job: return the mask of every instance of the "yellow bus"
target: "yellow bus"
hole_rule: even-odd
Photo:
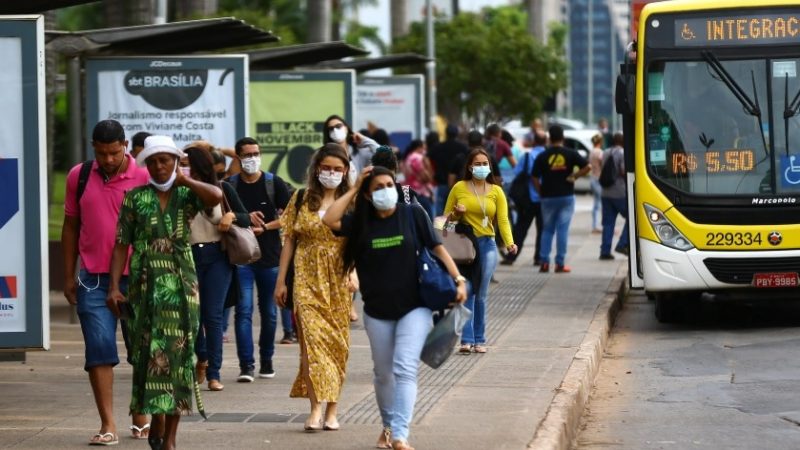
[[[643,288],[656,300],[656,315],[661,322],[679,320],[687,304],[706,292],[722,298],[798,297],[800,289],[800,2],[783,0],[678,0],[648,3],[639,16],[637,42],[630,44],[628,61],[622,65],[616,93],[617,111],[622,114],[626,141],[626,159],[631,246],[630,257],[630,287]]]

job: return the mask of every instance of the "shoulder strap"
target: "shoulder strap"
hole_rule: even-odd
[[[234,189],[237,189],[240,176],[239,174],[235,174],[235,175],[230,176],[227,181],[232,185]]]
[[[410,186],[406,185],[401,185],[401,188],[403,193],[404,199],[404,203],[407,204],[411,204],[410,191]]]
[[[420,249],[419,240],[417,237],[416,227],[416,223],[414,217],[413,208],[416,206],[410,205],[406,205],[403,209],[403,214],[407,214],[407,221],[410,228],[413,241],[416,252],[419,253]]]
[[[265,187],[266,193],[270,201],[277,210],[277,206],[275,203],[275,190],[274,177],[272,173],[264,171],[264,177]]]
[[[77,187],[76,194],[76,201],[79,203],[85,191],[91,171],[93,163],[93,160],[88,160],[83,162],[80,169]]]

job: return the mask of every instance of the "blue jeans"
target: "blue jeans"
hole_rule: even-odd
[[[235,309],[235,324],[237,352],[240,369],[254,369],[255,365],[252,329],[253,301],[253,288],[254,282],[258,289],[258,303],[261,325],[259,344],[260,362],[271,361],[274,353],[277,322],[277,308],[273,298],[278,271],[278,267],[267,268],[256,264],[237,266],[240,285],[240,297]]]
[[[437,185],[436,191],[436,195],[435,208],[436,216],[440,216],[444,214],[444,209],[451,189],[449,185],[445,183]]]
[[[197,336],[195,350],[198,361],[208,361],[207,376],[208,380],[220,380],[220,370],[222,362],[223,347],[222,343],[224,302],[231,282],[233,269],[218,242],[209,244],[196,244],[191,247],[198,279],[200,307],[200,326]]]
[[[599,179],[596,179],[590,176],[590,186],[593,198],[592,215],[592,230],[598,229],[598,218],[600,215],[602,201],[601,200],[602,187],[600,184]]]
[[[612,198],[602,197],[602,241],[600,254],[605,255],[610,254],[614,231],[617,215],[621,215],[625,220],[622,232],[615,248],[619,250],[629,246],[627,205],[627,198]]]
[[[371,348],[374,376],[373,380],[376,397],[384,427],[391,427],[393,439],[408,439],[409,430],[417,394],[417,378],[421,352],[428,334],[432,327],[432,314],[430,308],[420,307],[409,312],[398,321],[378,320],[364,313],[364,322]]]
[[[461,344],[485,344],[486,306],[490,282],[498,262],[498,250],[493,236],[485,236],[477,238],[479,266],[480,264],[480,274],[479,285],[474,288],[473,293],[470,294],[465,305],[473,314],[469,321],[466,323],[462,332]]]
[[[550,255],[552,247],[552,242],[555,234],[557,242],[555,262],[558,265],[563,266],[565,262],[567,246],[569,226],[575,209],[575,199],[573,194],[568,196],[542,198],[541,203],[543,222],[543,229],[541,245],[540,261],[544,264],[550,262]]]
[[[81,268],[78,276],[77,301],[77,311],[85,344],[85,363],[84,368],[87,372],[91,367],[106,365],[116,366],[119,362],[116,337],[117,319],[106,305],[110,280],[109,274],[92,274]],[[130,348],[126,322],[122,321],[121,328],[126,349],[128,353]],[[127,294],[127,275],[120,278],[120,290],[123,294]],[[130,356],[127,360],[130,364]]]

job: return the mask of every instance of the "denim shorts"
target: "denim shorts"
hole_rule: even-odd
[[[77,293],[77,310],[84,339],[85,347],[85,362],[84,369],[88,371],[92,367],[104,365],[116,366],[119,362],[116,334],[118,320],[106,305],[110,279],[109,274],[91,274],[82,269],[79,274]],[[123,293],[127,293],[127,277],[122,277],[120,281],[120,288]]]

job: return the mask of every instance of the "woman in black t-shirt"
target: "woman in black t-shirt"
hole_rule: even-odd
[[[426,213],[417,205],[397,205],[398,194],[393,173],[384,167],[365,168],[355,186],[334,202],[323,218],[323,222],[337,233],[347,237],[344,253],[344,270],[348,271],[355,267],[360,279],[362,296],[365,303],[364,323],[370,342],[374,367],[374,385],[384,427],[377,444],[379,448],[412,450],[407,440],[417,392],[417,375],[421,352],[427,335],[432,326],[431,311],[423,305],[419,297],[414,234],[442,261],[458,284],[456,302],[463,303],[466,299],[465,280],[435,234]],[[344,215],[354,198],[356,207],[352,214]]]

